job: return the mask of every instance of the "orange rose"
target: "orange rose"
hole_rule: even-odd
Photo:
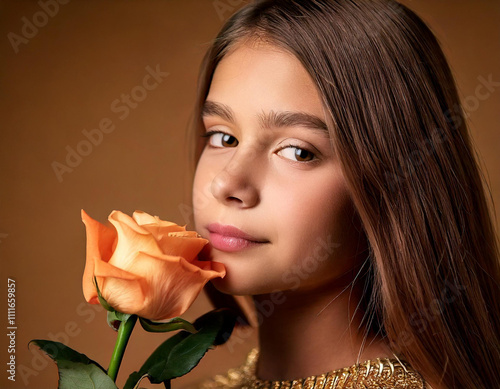
[[[142,211],[135,211],[131,217],[119,211],[112,211],[108,218],[112,225],[106,226],[94,220],[82,210],[82,219],[86,227],[87,239],[86,265],[83,277],[83,290],[85,298],[89,303],[98,304],[97,292],[94,282],[94,275],[97,279],[99,289],[104,299],[117,311],[128,314],[134,314],[150,320],[164,320],[182,315],[190,306],[208,281],[214,278],[225,276],[224,264],[208,261],[199,261],[196,256],[208,241],[202,238],[194,231],[188,231],[183,227],[167,221],[163,221]]]

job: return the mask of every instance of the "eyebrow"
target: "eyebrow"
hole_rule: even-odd
[[[316,116],[307,113],[301,112],[284,111],[280,112],[270,111],[272,112],[259,114],[258,117],[261,128],[265,129],[285,127],[300,126],[323,131],[328,133],[327,125],[323,120]],[[235,122],[235,116],[231,108],[224,104],[206,100],[202,108],[202,117],[211,116],[218,116],[227,121],[234,124]]]

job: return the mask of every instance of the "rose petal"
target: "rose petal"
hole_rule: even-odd
[[[208,240],[201,238],[191,237],[173,236],[173,234],[181,234],[179,233],[172,233],[167,236],[163,236],[158,242],[160,248],[164,254],[169,255],[180,256],[184,258],[189,262],[193,261],[201,250],[208,242]],[[195,236],[197,235],[195,232]]]
[[[155,236],[158,241],[161,237],[171,232],[181,231],[185,231],[185,227],[176,224],[172,222],[166,221],[161,220],[158,216],[153,216],[145,212],[136,210],[133,214],[133,218],[137,223],[139,225],[146,229]]]
[[[218,274],[215,278],[217,277],[224,278],[226,271],[224,264],[218,262],[212,261],[204,261],[194,260],[191,264],[198,267],[203,270],[206,271],[212,271],[217,273]]]
[[[213,267],[205,265],[206,270],[187,262],[184,258],[164,255],[160,257],[155,257],[142,252],[135,257],[133,267],[129,270],[148,280],[144,294],[148,297],[143,309],[137,311],[137,315],[153,320],[163,320],[182,315],[189,307],[201,291],[206,282],[217,277],[222,277],[226,274],[221,263]]]
[[[153,216],[143,211],[137,210],[135,211],[134,211],[132,216],[138,225],[154,224],[158,224],[160,226],[178,226],[175,223],[161,220],[158,216]]]
[[[154,236],[156,240],[160,240],[161,239],[165,236],[167,236],[171,233],[178,232],[183,232],[182,227],[176,225],[176,227],[170,226],[172,227],[162,227],[155,224],[146,224],[140,226],[150,233]]]
[[[178,232],[171,232],[167,235],[169,236],[176,237],[198,238],[202,237],[195,231],[180,231]]]
[[[115,226],[118,235],[117,244],[109,263],[121,269],[128,270],[132,264],[135,256],[140,251],[147,252],[153,255],[161,255],[161,251],[154,237],[147,230],[140,226],[129,216],[119,211],[113,211],[108,218],[111,223]]]
[[[93,282],[94,272],[94,265],[96,260],[101,260],[107,262],[111,258],[114,244],[116,243],[117,233],[115,229],[108,227],[93,219],[82,209],[81,214],[82,220],[86,228],[87,243],[86,244],[86,262],[83,277],[83,292],[87,301],[90,301],[91,296],[98,296],[95,292],[95,287]]]
[[[115,210],[114,209],[108,217],[108,220],[112,223],[115,221],[123,224],[128,226],[136,232],[140,234],[148,235],[148,231],[146,230],[136,222],[133,218],[126,214],[120,211]]]
[[[103,261],[96,261],[95,266],[95,275],[97,278],[100,291],[105,300],[115,309],[120,312],[133,314],[144,307],[146,298],[144,291],[147,289],[145,280],[139,276],[123,270]]]

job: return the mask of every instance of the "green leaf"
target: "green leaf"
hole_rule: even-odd
[[[158,384],[186,374],[194,368],[209,349],[215,345],[223,344],[229,337],[236,322],[236,315],[231,311],[227,309],[220,309],[209,312],[197,319],[193,324],[198,332],[191,334],[185,331],[180,332],[167,340],[155,350],[138,372],[135,372],[130,376],[124,389],[131,389],[142,379],[147,376],[152,383]]]
[[[146,361],[138,372],[135,372],[130,375],[123,389],[133,389],[138,382],[143,378],[148,375],[148,371],[156,364],[167,359],[170,351],[174,346],[184,339],[190,335],[190,332],[182,331],[169,338],[158,347],[150,356]]]
[[[203,327],[207,325],[207,323],[216,322],[220,324],[216,339],[214,343],[214,346],[222,345],[228,340],[233,330],[237,320],[237,314],[232,310],[225,308],[221,308],[209,312],[196,319],[193,324],[197,329]]]
[[[237,318],[233,311],[226,309],[218,309],[209,312],[197,319],[193,324],[198,332],[190,335],[174,346],[168,356],[167,362],[163,367],[156,365],[150,372],[152,377],[157,383],[172,379],[186,374],[194,368],[209,349],[216,345],[223,344],[229,337],[236,322]]]
[[[61,343],[52,341],[36,339],[29,342],[38,346],[54,360],[58,367],[59,380],[58,389],[93,389],[97,388],[104,389],[118,389],[111,378],[107,375],[105,370],[96,362],[91,360],[86,356],[68,347]]]
[[[177,317],[165,322],[154,322],[144,318],[140,318],[140,322],[144,330],[151,332],[167,332],[182,329],[192,333],[198,332],[197,331],[193,324],[179,317]]]
[[[214,343],[217,331],[209,327],[205,327],[196,333],[190,335],[173,347],[168,356],[166,363],[162,361],[153,366],[148,373],[152,383],[160,383],[186,374],[194,368],[212,345]]]

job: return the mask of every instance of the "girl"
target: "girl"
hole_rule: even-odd
[[[387,0],[258,0],[240,9],[226,23],[208,51],[202,65],[194,125],[198,140],[193,197],[196,230],[211,243],[207,258],[225,264],[228,276],[213,282],[219,294],[211,298],[219,305],[222,294],[252,296],[259,313],[259,346],[242,369],[207,385],[232,387],[435,388],[500,388],[500,321],[499,292],[500,271],[498,244],[453,77],[435,37],[420,18],[402,4]]]

